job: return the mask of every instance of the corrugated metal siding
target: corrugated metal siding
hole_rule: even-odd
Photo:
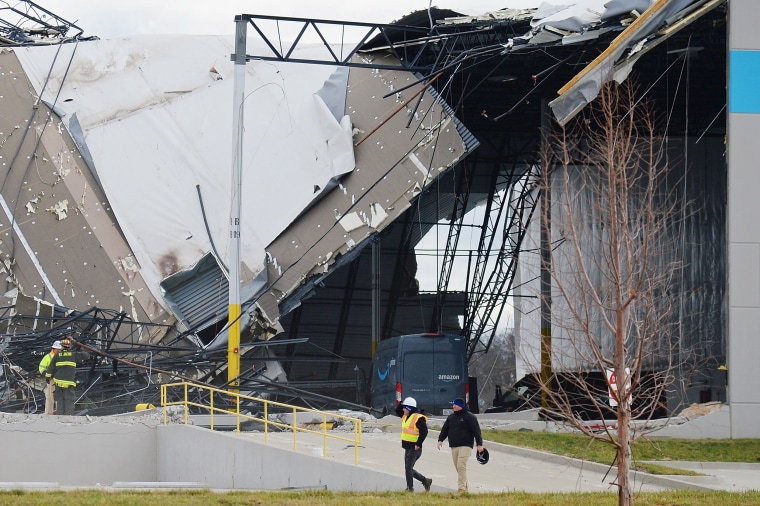
[[[449,117],[451,117],[456,127],[456,129],[465,144],[466,152],[462,158],[469,154],[481,144],[470,131],[464,125],[457,117],[455,112],[448,104],[438,93],[434,88],[430,87],[427,91],[436,99],[438,103]],[[420,78],[422,77],[418,74]]]
[[[193,268],[176,274],[167,278],[161,282],[161,287],[176,316],[190,329],[199,331],[218,321],[227,317],[229,301],[229,281],[214,257],[209,254],[196,264]]]

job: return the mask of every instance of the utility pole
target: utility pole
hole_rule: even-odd
[[[233,112],[232,177],[231,186],[231,205],[229,227],[230,248],[229,253],[229,293],[228,326],[228,385],[230,391],[237,392],[239,388],[240,362],[240,320],[241,312],[240,289],[241,196],[242,186],[243,128],[245,90],[247,19],[236,15],[235,53],[231,56],[234,63]]]
[[[379,340],[380,327],[379,323],[380,313],[381,287],[380,272],[380,261],[381,255],[379,234],[372,239],[372,278],[371,282],[372,286],[371,330],[372,335],[371,340],[371,356],[374,357]]]

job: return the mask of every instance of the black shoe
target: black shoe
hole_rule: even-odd
[[[406,491],[407,492],[413,492],[415,491],[411,488],[407,488]]]
[[[430,488],[432,483],[432,479],[430,478],[425,478],[423,481],[423,483],[425,491],[430,491]]]

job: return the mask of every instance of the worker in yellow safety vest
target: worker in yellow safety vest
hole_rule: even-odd
[[[427,478],[414,469],[414,465],[421,456],[422,452],[422,445],[428,433],[425,415],[418,411],[416,401],[413,397],[408,397],[401,403],[402,411],[402,432],[401,437],[402,443],[402,447],[405,451],[405,456],[404,461],[405,465],[406,487],[407,491],[413,492],[413,484],[414,478],[423,484],[425,491],[429,491],[433,479]]]
[[[51,377],[47,373],[49,367],[52,360],[55,356],[62,348],[61,342],[57,340],[52,345],[50,352],[45,355],[40,362],[39,367],[39,373],[46,379],[46,384],[44,389],[45,395],[45,414],[50,415],[55,414],[54,397],[55,384],[53,382]]]

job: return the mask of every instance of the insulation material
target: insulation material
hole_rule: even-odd
[[[605,5],[610,0],[585,0],[571,3],[564,2],[560,5],[556,5],[548,3],[542,3],[534,14],[531,24],[534,28],[547,26],[564,31],[579,32],[593,24],[599,22],[602,14],[605,10]]]
[[[66,126],[80,128],[95,171],[150,290],[161,301],[159,282],[165,277],[190,266],[211,250],[212,239],[223,259],[228,256],[228,228],[232,155],[232,63],[229,56],[235,50],[232,37],[194,36],[144,36],[52,46],[15,49],[37,93],[61,115]],[[334,71],[331,66],[252,62],[246,67],[245,142],[243,185],[242,262],[248,266],[248,282],[264,269],[264,247],[286,228],[316,197],[313,188],[329,189],[330,182],[351,171],[354,167],[350,120],[346,117],[336,118],[318,92]],[[205,202],[205,217],[200,208],[198,187]]]
[[[558,122],[563,125],[597,96],[602,84],[614,79],[619,82],[625,79],[635,61],[624,62],[622,71],[615,67],[624,57],[642,49],[646,45],[664,36],[661,32],[662,28],[672,26],[685,17],[699,11],[704,12],[715,7],[718,3],[702,0],[580,0],[573,2],[550,3],[544,1],[533,13],[530,32],[515,38],[505,47],[505,51],[518,51],[526,47],[557,44],[576,44],[593,39],[611,30],[621,32],[606,51],[584,69],[550,105]],[[502,19],[518,20],[524,18],[524,13],[506,9]],[[446,19],[446,23],[454,24],[473,19],[468,17]]]
[[[664,3],[652,3],[651,8],[625,30],[600,57],[586,67],[576,78],[566,90],[562,91],[560,97],[552,101],[550,105],[558,122],[564,124],[573,117],[587,104],[594,100],[603,84],[616,78],[620,81],[628,72],[615,73],[615,64],[627,52],[649,38],[653,37],[666,23],[689,11],[692,6],[701,3],[697,0],[671,0]],[[589,24],[595,26],[603,20],[608,20],[615,14],[622,12],[619,2],[610,2],[610,11],[598,10],[598,20]],[[576,7],[587,7],[590,11],[594,6],[594,0],[576,3]],[[630,3],[630,8],[634,9],[636,5]],[[582,31],[579,25],[576,31]],[[562,16],[561,12],[556,15]]]
[[[53,206],[45,210],[52,213],[58,218],[56,219],[60,220],[66,219],[68,211],[68,201],[69,200],[65,199],[58,202]]]

